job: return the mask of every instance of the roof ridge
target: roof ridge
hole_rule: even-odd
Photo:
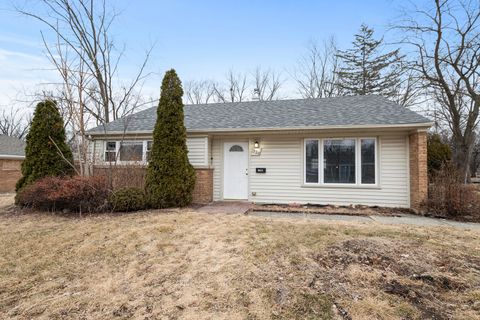
[[[382,96],[378,94],[370,94],[368,95],[350,95],[329,97],[309,98],[293,98],[287,99],[265,100],[252,100],[228,102],[201,103],[197,104],[184,104],[184,106],[206,106],[225,105],[244,104],[263,103],[267,104],[271,103],[280,102],[305,101],[316,101],[323,100],[323,101],[332,99],[342,99],[349,98],[362,99],[374,97],[381,98],[389,101],[393,103],[396,102],[391,101],[386,97]]]

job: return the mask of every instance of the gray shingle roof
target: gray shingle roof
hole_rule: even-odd
[[[335,126],[355,126],[401,125],[429,123],[430,120],[383,97],[371,95],[372,96],[351,96],[317,99],[307,99],[264,101],[256,101],[232,103],[224,103],[193,105],[185,105],[185,124],[188,131],[206,131],[271,129],[293,129]],[[107,124],[106,132],[128,132],[126,133],[153,131],[156,118],[156,106]],[[92,133],[102,133],[105,129],[101,126],[88,131]]]
[[[0,156],[24,156],[25,143],[24,141],[14,137],[12,137],[5,135],[0,135]]]

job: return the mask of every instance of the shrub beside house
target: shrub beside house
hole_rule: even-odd
[[[184,124],[184,115],[182,98],[183,92],[180,80],[173,69],[166,73],[161,86],[161,95],[157,112],[157,118],[153,134],[153,139],[148,162],[145,188],[148,201],[150,206],[154,208],[159,208],[185,206],[192,202],[192,193],[195,183],[195,172],[187,157],[186,132]]]
[[[74,174],[72,151],[66,143],[66,136],[63,119],[60,114],[55,101],[47,100],[37,104],[33,117],[29,131],[26,137],[25,158],[21,166],[22,176],[16,184],[16,191],[19,191],[26,186],[44,177],[51,176],[70,176]]]

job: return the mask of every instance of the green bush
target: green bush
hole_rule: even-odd
[[[51,176],[71,176],[74,174],[72,153],[66,142],[66,135],[64,127],[64,122],[57,107],[56,101],[47,100],[37,104],[31,124],[30,130],[26,137],[25,159],[22,164],[21,168],[22,176],[16,185],[16,192],[28,185],[44,177]]]
[[[153,134],[153,143],[150,158],[147,169],[145,188],[149,205],[154,208],[179,207],[185,206],[191,203],[192,199],[192,194],[196,178],[194,169],[189,162],[186,141],[186,129],[184,125],[184,115],[182,98],[183,92],[180,80],[174,70],[170,70],[166,74],[162,82],[161,93],[159,104],[157,111],[157,118]]]
[[[121,212],[125,212],[141,210],[146,208],[146,204],[144,191],[142,189],[134,187],[126,187],[115,190],[110,196],[109,201],[110,206],[114,211]]]
[[[449,145],[443,141],[442,142],[442,138],[439,134],[433,133],[429,133],[427,140],[427,153],[428,171],[431,175],[436,171],[440,170],[441,168],[451,160],[451,149]]]

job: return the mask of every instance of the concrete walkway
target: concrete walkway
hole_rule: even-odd
[[[480,232],[480,223],[458,222],[449,220],[404,214],[397,216],[383,216],[377,215],[361,216],[330,214],[314,214],[292,213],[277,212],[253,211],[248,215],[275,218],[290,218],[309,219],[335,221],[341,221],[362,222],[367,223],[372,222],[376,222],[384,224],[401,225],[410,225],[426,227],[452,227],[471,230]]]

